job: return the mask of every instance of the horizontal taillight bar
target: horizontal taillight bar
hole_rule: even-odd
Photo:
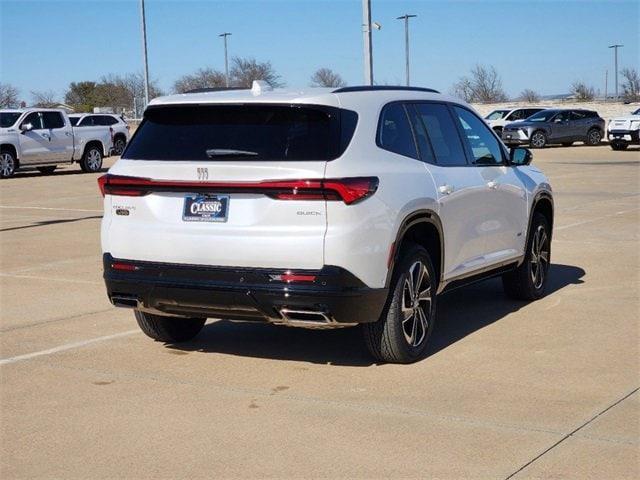
[[[98,182],[102,195],[135,196],[143,196],[153,192],[172,191],[203,193],[256,193],[282,200],[340,200],[347,204],[352,204],[361,201],[375,193],[378,186],[378,177],[358,177],[335,179],[284,180],[254,182],[201,182],[158,180],[153,179],[106,174],[99,178]]]

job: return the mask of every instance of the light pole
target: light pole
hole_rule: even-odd
[[[372,46],[371,17],[371,0],[362,0],[363,16],[362,29],[363,27],[364,53],[364,77],[366,85],[373,85],[373,69]]]
[[[406,14],[402,16],[396,18],[399,20],[404,20],[405,24],[405,45],[406,67],[406,85],[409,86],[410,84],[410,63],[409,56],[410,58],[409,51],[409,19],[417,17],[417,15]]]
[[[616,44],[608,47],[609,48],[613,48],[614,50],[615,66],[615,95],[616,101],[619,97],[618,96],[618,48],[620,48],[624,46],[625,45],[620,44]]]
[[[229,76],[228,63],[227,42],[227,37],[233,34],[226,32],[221,34],[220,33],[219,37],[223,37],[224,41],[224,51],[225,73],[225,78],[226,86],[228,89],[229,85]]]
[[[145,101],[144,106],[145,108],[149,101],[149,79],[148,70],[147,47],[146,28],[145,9],[144,0],[140,0],[141,27],[142,31],[143,49],[144,71],[144,99]]]

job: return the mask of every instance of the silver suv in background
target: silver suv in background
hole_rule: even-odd
[[[505,126],[502,133],[502,138],[505,144],[510,145],[528,144],[533,148],[543,148],[549,144],[561,144],[568,147],[577,141],[583,142],[587,145],[594,146],[599,145],[604,135],[605,127],[605,120],[595,111],[580,109],[547,109],[535,114],[524,121]]]
[[[69,114],[70,123],[75,127],[106,126],[110,127],[113,141],[113,149],[112,153],[116,155],[121,155],[130,137],[130,127],[121,115],[111,114],[84,114]]]
[[[514,122],[522,121],[535,114],[545,109],[545,107],[524,107],[522,108],[512,108],[498,109],[493,111],[484,117],[488,125],[500,136],[505,126]]]

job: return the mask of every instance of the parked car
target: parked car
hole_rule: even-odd
[[[545,109],[544,107],[522,107],[518,108],[510,108],[494,110],[484,118],[485,120],[490,127],[499,135],[501,135],[502,131],[505,126],[514,122],[521,121]]]
[[[568,147],[578,140],[592,146],[599,145],[603,137],[605,122],[595,111],[580,109],[548,109],[537,113],[522,122],[505,126],[502,133],[502,139],[508,145],[529,145],[533,148],[542,148],[550,144],[561,144]]]
[[[124,154],[98,182],[105,201],[101,235],[107,296],[115,306],[132,308],[140,328],[150,337],[161,342],[179,342],[194,339],[208,318],[260,321],[308,328],[337,328],[362,324],[367,347],[378,361],[407,363],[422,358],[435,322],[438,294],[483,278],[501,276],[506,292],[517,299],[536,300],[543,295],[549,272],[554,203],[549,182],[539,169],[530,165],[531,153],[523,148],[508,149],[469,105],[430,89],[386,86],[274,91],[257,81],[252,89],[176,95],[153,100]]]
[[[130,133],[130,127],[121,115],[111,114],[70,114],[69,117],[71,122],[74,127],[105,126],[110,127],[113,140],[113,155],[121,155],[129,139]]]
[[[43,173],[52,173],[58,165],[78,162],[84,172],[96,172],[101,169],[103,157],[107,157],[112,149],[112,138],[108,128],[100,127],[81,129],[73,128],[65,111],[58,109],[29,108],[13,110],[0,110],[0,178],[12,177],[18,169],[24,167],[34,167]]]
[[[615,118],[609,122],[607,134],[610,145],[613,150],[624,150],[631,144],[640,145],[640,108],[639,108],[627,116]]]

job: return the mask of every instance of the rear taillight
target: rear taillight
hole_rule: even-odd
[[[109,127],[110,134],[112,142],[114,139],[114,129],[111,127]]]
[[[349,205],[363,200],[375,193],[378,186],[378,177],[360,177],[337,179],[284,180],[256,182],[197,182],[154,180],[145,178],[121,176],[108,174],[99,178],[98,182],[102,195],[137,196],[143,196],[152,192],[175,191],[206,193],[252,193],[263,194],[279,200],[340,200]]]

